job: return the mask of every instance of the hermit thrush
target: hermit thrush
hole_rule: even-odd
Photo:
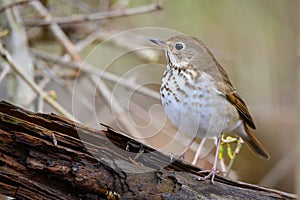
[[[254,129],[256,128],[253,120],[245,103],[237,93],[233,85],[226,72],[218,62],[212,53],[201,40],[193,37],[182,35],[177,35],[165,41],[157,39],[149,39],[164,49],[168,63],[165,71],[163,75],[160,91],[162,104],[169,119],[180,131],[191,135],[194,139],[188,146],[186,150],[190,147],[196,138],[212,137],[217,136],[217,143],[216,154],[213,166],[211,170],[204,170],[210,173],[203,178],[197,178],[201,180],[211,179],[212,183],[217,172],[216,167],[221,137],[223,133],[232,132],[242,138],[257,155],[268,159],[269,155],[262,145],[249,130],[248,126]]]

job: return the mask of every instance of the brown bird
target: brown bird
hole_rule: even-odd
[[[194,37],[182,35],[177,35],[165,41],[158,39],[149,39],[164,49],[168,63],[165,71],[163,75],[160,91],[161,101],[167,115],[171,122],[182,132],[189,134],[194,138],[181,155],[184,155],[196,138],[216,137],[218,138],[215,158],[213,166],[211,170],[206,170],[199,172],[201,173],[209,171],[209,174],[203,178],[199,177],[199,180],[211,179],[212,183],[217,172],[216,167],[222,133],[233,132],[244,140],[255,153],[261,157],[269,159],[269,155],[262,145],[249,130],[248,126],[254,129],[257,129],[245,103],[236,91],[227,73],[218,62],[210,50],[205,45],[202,41]]]

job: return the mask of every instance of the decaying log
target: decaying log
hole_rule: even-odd
[[[78,124],[54,114],[40,114],[30,112],[3,101],[0,104],[0,193],[19,199],[265,199],[296,199],[295,195],[240,182],[233,181],[220,176],[216,177],[214,186],[208,181],[196,181],[197,173],[200,169],[179,160],[170,162],[170,157],[159,152],[152,148],[142,144],[137,141],[107,127],[103,130],[97,130]]]

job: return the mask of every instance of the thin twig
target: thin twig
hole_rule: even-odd
[[[60,0],[61,3],[68,5],[71,7],[73,7],[86,13],[90,12],[92,11],[90,7],[87,3],[89,3],[88,1],[84,1],[72,0],[67,0],[69,1],[64,0]]]
[[[237,141],[237,145],[234,152],[232,159],[231,159],[229,164],[227,168],[225,176],[228,177],[229,174],[232,168],[234,162],[238,154],[239,153],[243,143],[244,143],[242,139],[243,138],[239,138]]]
[[[98,35],[98,39],[103,40],[104,40],[109,37],[109,41],[118,46],[133,52],[141,58],[145,60],[150,61],[157,60],[158,56],[157,51],[156,51],[152,48],[150,46],[145,48],[144,43],[145,45],[145,41],[149,42],[149,38],[145,38],[145,36],[143,33],[131,32],[119,34],[117,33],[120,33],[116,31],[111,31],[104,29],[100,32],[102,33]],[[119,35],[117,36],[119,37],[111,37],[111,36],[117,34]]]
[[[77,41],[76,47],[77,51],[81,51],[82,50],[86,47],[91,44],[101,36],[99,35],[103,35],[103,31],[104,31],[102,27],[101,27],[97,29],[83,39],[78,42]]]
[[[121,30],[115,30],[113,31],[101,28],[99,28],[94,31],[76,44],[77,51],[80,51],[85,47],[95,41],[98,40],[104,41],[105,39],[109,38],[109,42],[112,43],[117,46],[122,48],[127,49],[131,52],[135,53],[138,57],[143,59],[149,61],[157,60],[158,56],[157,51],[153,50],[153,48],[144,46],[145,42],[150,40],[146,39],[144,34],[142,33],[133,33],[135,32],[125,33],[119,34]],[[113,35],[118,35],[118,37],[110,37]]]
[[[75,46],[74,45],[69,39],[59,26],[55,23],[51,23],[50,28],[50,29],[54,35],[59,41],[70,55],[74,61],[79,62],[79,63],[82,62],[81,56],[79,54],[76,50]],[[39,14],[39,15],[43,17],[43,19],[47,22],[52,21],[52,17],[48,10],[39,2],[31,2],[30,4],[34,7]]]
[[[0,75],[0,84],[2,81],[10,71],[10,69],[8,65],[6,64],[8,63],[3,63],[2,67],[3,65],[3,69]]]
[[[50,77],[46,76],[44,76],[42,80],[41,80],[38,85],[41,89],[45,89],[43,88],[48,84],[51,79]],[[26,102],[25,106],[29,105],[35,100],[38,95],[35,92],[35,94],[29,97],[27,103]],[[54,72],[60,69],[60,67],[56,65],[56,66],[53,67],[53,70]],[[37,66],[36,62],[35,65]]]
[[[30,80],[24,75],[20,69],[20,66],[17,66],[9,52],[3,47],[2,43],[0,43],[0,52],[2,57],[16,73],[17,74],[37,93],[50,105],[61,114],[70,119],[74,121],[78,121],[72,116],[74,115],[71,114],[59,104],[50,97],[48,96],[46,92],[41,89],[40,88],[36,83]]]
[[[4,11],[5,10],[18,5],[26,3],[33,1],[35,0],[16,0],[18,1],[14,1],[10,3],[0,7],[0,13]]]
[[[78,42],[77,43],[75,46],[76,50],[79,52],[87,46],[91,44],[94,40],[95,35],[97,35],[101,33],[102,28],[99,28],[91,34]],[[39,86],[42,88],[44,88],[47,84],[53,77],[50,78],[50,77],[45,76],[40,82]],[[66,55],[59,57],[59,59],[65,62],[68,62],[68,56],[66,53]],[[57,65],[53,67],[52,72],[55,73],[56,73],[56,71],[60,69],[61,66],[57,66]],[[31,102],[32,101],[34,100],[36,96],[32,96]],[[33,52],[36,52],[34,51],[36,50],[32,49]],[[37,55],[39,51],[36,51]],[[79,100],[82,100],[82,98],[79,98]],[[42,52],[41,52],[42,54],[44,53]],[[46,53],[45,53],[46,55],[48,54]],[[49,55],[51,56],[50,53]],[[91,110],[90,107],[89,109]],[[35,56],[37,56],[36,54]],[[55,57],[54,59],[56,59]],[[75,62],[74,64],[76,64]]]
[[[85,105],[86,109],[88,109],[88,111],[93,111],[93,108],[90,103],[87,99],[75,96],[73,97],[77,99],[75,100],[77,100],[83,104],[81,105]],[[38,86],[42,89],[52,80],[50,77],[46,76],[39,82]],[[53,73],[54,73],[62,68],[60,67],[62,66],[56,65],[55,65],[52,69]],[[36,95],[31,96],[29,102],[28,100],[28,104],[31,104],[33,100],[34,101],[38,95],[34,94]],[[73,91],[66,87],[62,87],[67,89],[65,90],[71,94]],[[27,104],[25,105],[26,107],[27,105]]]
[[[111,105],[112,110],[116,112],[117,118],[118,121],[121,122],[124,127],[129,133],[133,134],[133,137],[137,138],[140,140],[144,138],[144,136],[139,133],[133,125],[132,127],[132,122],[129,121],[127,117],[125,117],[127,114],[123,108],[119,103],[117,99],[113,96],[111,92],[103,82],[99,79],[99,81],[96,77],[92,76],[89,76],[90,80],[93,84],[97,86],[97,91],[101,94],[108,105]],[[147,141],[142,141],[145,142]]]
[[[118,84],[124,86],[124,87],[135,91],[146,96],[156,99],[160,99],[159,94],[158,92],[154,91],[151,89],[147,88],[135,83],[128,83],[128,80],[127,80],[116,75],[112,73],[98,69],[94,67],[89,64],[83,63],[83,65],[70,61],[65,61],[63,60],[59,57],[49,53],[34,49],[31,49],[32,53],[33,53],[38,57],[45,60],[55,63],[62,66],[76,69],[80,69],[82,72],[95,76],[100,76],[104,79]]]
[[[135,101],[130,101],[130,105],[128,105],[128,103],[122,100],[124,99],[128,99],[128,96],[120,95],[119,93],[120,97],[120,102],[124,102],[124,104],[127,104],[128,107],[132,108],[132,112],[130,109],[129,111],[130,113],[144,122],[146,122],[145,117],[149,115],[149,111],[148,113],[144,106],[141,106],[134,102]],[[160,120],[162,119],[158,117],[153,117],[152,119],[151,117],[151,122],[150,122],[152,126],[151,130],[154,131],[156,131],[162,133],[163,131],[161,129],[163,125],[164,121]],[[184,143],[180,140],[177,141],[182,142],[183,145]],[[124,106],[126,106],[125,105],[121,105]],[[149,126],[148,124],[147,126]],[[164,134],[166,134],[165,132]]]
[[[38,105],[37,112],[43,113],[44,103],[43,97],[41,96],[39,96],[38,101]]]
[[[110,91],[102,81],[101,80],[101,84],[99,84],[97,88],[101,87],[102,88],[97,90],[104,96],[107,102],[109,102],[108,98],[111,98],[111,101],[113,101],[114,108],[117,113],[117,116],[119,116],[119,120],[129,132],[134,133],[136,137],[140,137],[136,130],[131,124],[124,116],[125,116],[119,103],[113,96]],[[61,29],[56,23],[52,23],[50,27],[55,36],[62,44],[66,49],[69,48],[69,53],[76,62],[75,63],[79,65],[81,64],[81,58],[75,46],[64,33]],[[44,16],[45,19],[51,21],[52,18],[50,14],[46,8],[39,2],[35,2],[31,3],[40,14]],[[89,76],[92,82],[93,82],[97,84],[95,81],[96,78],[93,76]]]
[[[144,6],[141,6],[133,8],[124,9],[111,11],[95,13],[90,14],[86,15],[76,15],[69,17],[54,18],[50,18],[43,20],[28,20],[23,23],[27,26],[41,26],[57,24],[81,23],[83,22],[101,20],[119,17],[130,16],[140,14],[147,13],[159,10],[161,9],[161,5],[159,4],[153,4],[155,3]]]

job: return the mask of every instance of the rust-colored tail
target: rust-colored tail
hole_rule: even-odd
[[[248,145],[253,152],[259,156],[264,158],[269,159],[270,157],[268,153],[263,146],[259,141],[249,130],[246,124],[244,124],[244,126],[246,134],[241,135],[241,134],[238,135],[242,137],[242,138]]]

